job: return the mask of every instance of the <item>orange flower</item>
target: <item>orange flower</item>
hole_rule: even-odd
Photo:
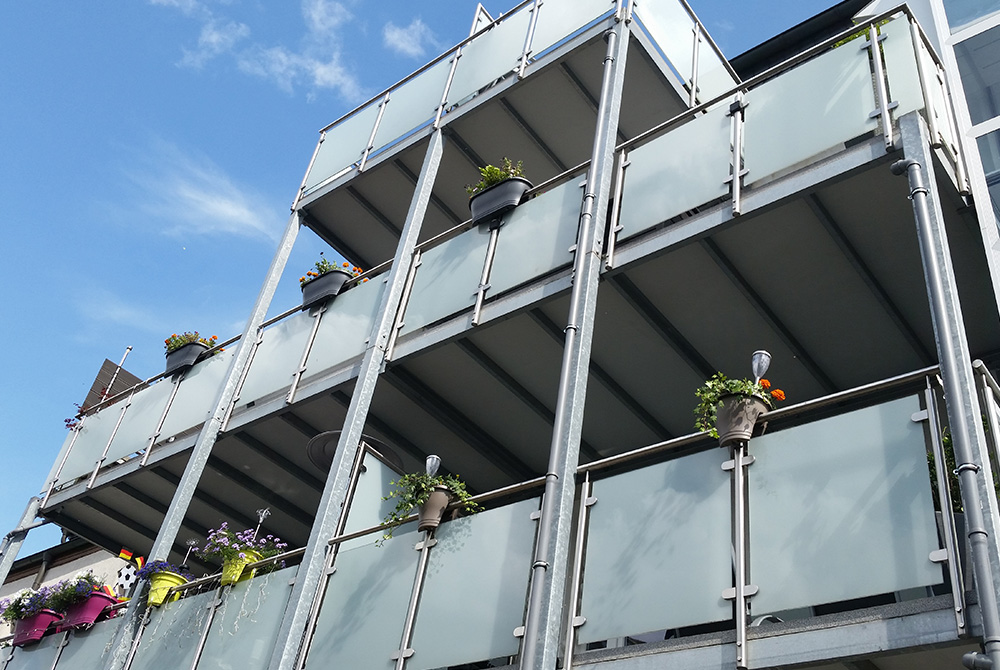
[[[780,401],[784,401],[786,398],[785,394],[781,389],[776,389],[769,394],[776,400]]]
[[[771,383],[766,379],[762,379],[761,378],[760,383],[763,389],[767,390],[771,387]]]

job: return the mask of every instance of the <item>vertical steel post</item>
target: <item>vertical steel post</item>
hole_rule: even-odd
[[[618,21],[606,34],[607,46],[593,148],[580,218],[570,309],[568,316],[552,437],[534,560],[532,565],[524,636],[519,666],[523,670],[555,670],[560,649],[561,623],[575,491],[575,471],[578,464],[602,255],[602,251],[615,157],[615,142],[621,104],[630,31],[627,23]]]
[[[870,32],[869,40],[861,47],[870,49],[878,109],[871,113],[871,117],[880,116],[884,142],[887,151],[893,150],[893,126],[890,111],[892,107],[889,100],[882,54],[879,43],[887,37],[878,35],[878,25],[873,23],[869,27]]]
[[[689,103],[689,107],[695,107],[698,103],[697,93],[698,91],[698,79],[700,43],[701,39],[700,35],[701,31],[701,27],[699,23],[695,22],[692,28],[693,36],[692,59],[692,71],[690,80]]]
[[[285,399],[285,404],[292,404],[302,377],[306,370],[308,358],[314,345],[315,341],[323,316],[326,312],[328,303],[322,303],[311,315],[314,320],[301,357]]]
[[[486,292],[489,288],[489,279],[493,265],[500,228],[496,227],[490,230],[490,237],[487,248],[482,272],[480,282],[477,291],[475,304],[471,324],[475,326],[479,325],[481,314]]]
[[[592,495],[593,485],[590,479],[590,472],[587,470],[581,489],[576,538],[573,555],[573,571],[570,582],[570,593],[568,601],[568,615],[565,622],[565,646],[562,664],[563,668],[571,668],[577,639],[576,630],[586,622],[586,618],[579,613],[583,561],[590,509],[598,500]]]
[[[734,587],[724,590],[722,598],[734,601],[736,632],[736,669],[745,670],[749,665],[749,653],[747,641],[749,598],[757,593],[758,588],[749,583],[748,536],[748,520],[746,467],[752,465],[755,459],[747,453],[749,444],[745,441],[733,443],[730,449],[731,459],[722,464],[722,469],[732,473],[732,536]]]
[[[166,418],[178,391],[181,382],[186,374],[186,370],[172,377],[171,381],[172,387],[171,392],[159,418],[158,422],[153,433],[149,439],[140,462],[140,467],[144,467],[148,462],[152,448],[160,434]]]
[[[377,319],[362,360],[354,390],[337,447],[297,576],[278,634],[278,640],[269,667],[276,670],[292,670],[295,666],[310,615],[313,595],[317,589],[325,567],[327,542],[334,535],[350,485],[350,472],[360,444],[364,425],[371,403],[409,270],[407,260],[413,256],[422,222],[428,206],[443,152],[443,131],[439,129],[432,133],[391,268],[388,273],[388,285],[382,297]]]
[[[947,411],[953,442],[983,624],[983,644],[995,668],[1000,668],[1000,615],[997,605],[995,562],[998,558],[996,509],[983,508],[984,499],[989,507],[990,496],[983,493],[986,483],[982,466],[989,463],[976,387],[952,260],[939,201],[926,127],[916,112],[903,116],[899,121],[905,158],[892,164],[893,174],[907,174],[937,349],[944,386]]]
[[[6,535],[0,544],[0,585],[5,582],[13,563],[16,559],[27,533],[32,527],[40,506],[40,497],[30,498],[19,523],[17,527]]]
[[[732,138],[731,167],[732,173],[729,178],[731,182],[731,205],[733,216],[741,215],[741,201],[742,179],[745,173],[743,157],[743,128],[745,116],[744,111],[747,105],[743,102],[743,91],[737,91],[734,102],[730,106],[728,114],[731,118],[731,134]]]
[[[399,648],[390,658],[395,662],[394,670],[405,670],[406,660],[413,655],[414,651],[410,646],[418,608],[428,564],[431,550],[437,542],[434,538],[434,531],[425,531],[423,542],[419,542],[415,548],[420,554],[405,618]]]
[[[131,404],[135,391],[133,391],[128,397],[120,412],[115,425],[100,457],[97,461],[87,484],[86,489],[92,489],[99,471],[107,457],[111,445],[117,434],[126,413]]]

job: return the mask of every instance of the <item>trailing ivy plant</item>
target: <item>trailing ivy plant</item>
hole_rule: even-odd
[[[717,372],[700,388],[695,391],[696,395],[699,399],[699,403],[695,409],[696,419],[695,426],[698,431],[707,431],[714,439],[719,437],[716,427],[717,412],[722,396],[729,395],[756,396],[772,410],[776,401],[785,401],[785,393],[779,389],[771,390],[771,383],[766,379],[755,381],[748,379],[729,379],[722,372]]]
[[[500,166],[487,165],[479,168],[481,178],[479,182],[465,187],[468,194],[473,196],[488,188],[514,177],[524,178],[522,165],[522,161],[518,161],[515,165],[509,158],[504,157]]]
[[[397,506],[384,518],[383,523],[388,526],[381,540],[376,543],[380,545],[386,540],[391,538],[393,530],[405,521],[413,509],[418,508],[428,501],[431,494],[437,486],[447,487],[459,511],[470,514],[480,511],[481,507],[471,499],[471,494],[467,491],[465,483],[461,481],[457,475],[430,475],[425,472],[405,474],[389,484],[394,487],[382,500],[387,501],[395,499]]]

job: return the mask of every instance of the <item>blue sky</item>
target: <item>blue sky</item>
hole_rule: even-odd
[[[0,337],[0,535],[15,527],[29,497],[38,493],[66,435],[63,420],[75,413],[105,357],[116,361],[132,346],[125,368],[144,379],[163,370],[163,338],[173,332],[195,330],[225,338],[242,331],[321,128],[467,36],[477,2],[465,0],[362,2],[358,0],[148,0],[32,1],[0,3],[0,219],[2,223]],[[726,55],[732,57],[833,4],[828,0],[689,0]],[[303,234],[271,311],[275,314],[298,300],[297,278],[322,246]],[[58,539],[58,533],[34,531],[22,556]],[[514,2],[483,2],[494,17]]]

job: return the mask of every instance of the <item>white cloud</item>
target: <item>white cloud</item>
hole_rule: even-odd
[[[140,189],[133,207],[143,212],[144,218],[165,234],[173,236],[238,236],[276,240],[284,223],[283,218],[258,194],[236,182],[206,156],[198,154],[186,154],[173,145],[162,142],[155,146],[143,162],[131,170],[130,177]]]
[[[137,304],[128,302],[115,293],[103,288],[91,286],[87,291],[82,291],[74,302],[78,311],[90,322],[100,324],[105,328],[112,325],[120,326],[145,332],[163,332],[167,327],[157,310],[151,309],[144,304]]]
[[[383,29],[383,43],[385,47],[401,55],[413,58],[418,58],[424,55],[428,46],[436,46],[436,42],[430,29],[420,18],[415,18],[408,26],[400,27],[391,22],[387,23]]]
[[[202,28],[199,38],[197,49],[192,51],[185,49],[181,64],[197,68],[201,67],[209,60],[225,53],[231,52],[236,44],[250,35],[250,29],[246,24],[232,21],[222,21],[211,18]]]
[[[331,0],[303,0],[302,9],[303,17],[306,23],[307,29],[310,33],[320,36],[334,36],[335,32],[339,28],[351,18],[351,14],[342,3]]]

